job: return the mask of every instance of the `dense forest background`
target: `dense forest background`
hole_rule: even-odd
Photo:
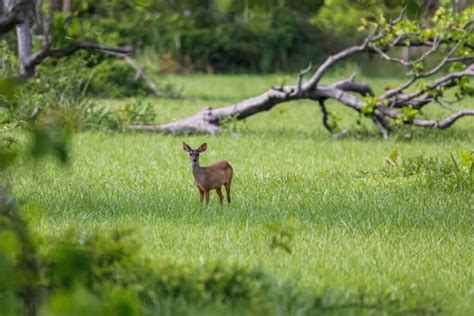
[[[113,45],[134,45],[136,60],[145,70],[157,79],[159,74],[204,72],[209,73],[260,73],[293,72],[305,67],[309,61],[316,64],[332,53],[359,41],[366,35],[357,29],[363,20],[370,21],[380,14],[396,16],[404,6],[411,18],[429,18],[442,5],[453,5],[459,12],[470,4],[469,0],[444,1],[434,0],[405,0],[401,1],[387,0],[299,0],[295,1],[273,0],[213,0],[199,1],[193,0],[159,1],[155,0],[117,1],[55,0],[51,9],[55,12],[52,23],[54,41],[59,44],[75,38],[97,41]],[[134,70],[121,60],[109,55],[99,55],[95,53],[83,53],[73,58],[76,64],[70,67],[77,69],[75,81],[87,83],[86,94],[102,96],[126,96],[149,91],[142,82],[134,80]],[[49,8],[45,8],[43,1],[38,1],[35,15],[32,19],[34,24],[33,33],[37,35],[33,40],[39,43]],[[363,67],[366,60],[373,64],[373,55],[357,60],[360,68],[370,74],[380,75],[400,72],[399,68],[391,72],[389,67]],[[3,55],[2,70],[5,76],[8,55],[4,53],[15,46],[15,33],[10,33],[5,39],[12,45],[2,44]],[[166,86],[161,89],[172,89]]]

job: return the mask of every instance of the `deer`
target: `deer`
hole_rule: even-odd
[[[200,194],[200,203],[203,204],[204,199],[207,206],[209,203],[209,197],[210,191],[215,189],[219,197],[219,202],[221,206],[223,202],[223,195],[221,189],[223,185],[226,190],[227,203],[230,204],[231,202],[230,192],[233,173],[233,169],[229,162],[224,160],[218,161],[208,166],[201,167],[199,163],[199,155],[207,150],[207,143],[201,144],[197,149],[193,149],[183,141],[183,149],[187,152],[192,163],[192,170],[195,182]]]

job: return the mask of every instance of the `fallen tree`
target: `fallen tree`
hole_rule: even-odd
[[[474,76],[474,65],[468,63],[474,59],[473,12],[466,10],[461,15],[442,8],[436,12],[429,26],[419,24],[407,18],[404,11],[395,19],[387,21],[381,16],[374,22],[366,22],[363,27],[370,33],[361,44],[346,49],[329,57],[315,69],[313,74],[306,82],[303,77],[313,69],[311,65],[299,73],[297,84],[273,87],[262,94],[222,108],[206,108],[190,117],[160,125],[132,125],[129,129],[136,130],[176,134],[185,133],[201,133],[216,134],[225,120],[232,119],[243,120],[250,116],[269,110],[281,103],[305,99],[316,101],[323,115],[323,123],[326,129],[332,131],[328,120],[330,115],[326,108],[326,100],[333,100],[371,119],[383,136],[387,137],[390,131],[402,124],[422,127],[447,128],[464,116],[474,116],[474,109],[461,110],[441,120],[420,117],[420,110],[428,104],[451,104],[474,94],[474,89],[469,86],[469,77]],[[410,79],[397,87],[392,88],[380,95],[376,95],[369,84],[356,82],[355,76],[329,85],[321,85],[320,81],[331,67],[348,58],[361,54],[377,54],[386,61],[398,63],[410,68]],[[427,48],[423,55],[415,60],[407,61],[389,55],[396,47],[423,46]],[[430,57],[441,54],[443,59],[427,70],[427,61]],[[449,89],[456,89],[455,100],[446,100],[443,93]],[[445,75],[447,66],[451,66],[449,72]],[[418,88],[413,90],[416,82]]]

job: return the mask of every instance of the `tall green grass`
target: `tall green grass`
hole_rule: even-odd
[[[459,150],[473,150],[474,130],[472,120],[466,119],[447,131],[405,129],[386,141],[377,137],[369,121],[355,125],[357,115],[332,102],[328,107],[344,116],[342,127],[356,131],[336,140],[321,127],[317,105],[310,102],[296,102],[277,106],[274,110],[228,126],[217,136],[169,136],[134,133],[83,133],[75,135],[71,145],[71,162],[65,169],[47,161],[34,165],[25,162],[15,170],[14,185],[16,194],[25,209],[38,209],[34,229],[43,235],[60,236],[66,228],[110,230],[121,225],[132,226],[142,245],[142,255],[158,262],[168,262],[198,267],[218,263],[261,269],[283,283],[289,282],[319,294],[331,291],[340,295],[365,296],[374,300],[381,297],[398,302],[402,310],[426,306],[436,307],[446,314],[469,315],[474,313],[474,233],[474,201],[472,184],[449,173],[426,172],[404,175],[385,169],[385,159],[393,149],[398,149],[406,159],[419,156],[432,157],[443,163],[451,161],[450,153],[457,157]],[[261,92],[285,76],[194,76],[171,78],[185,87],[184,98],[173,100],[149,100],[155,104],[160,122],[185,116],[205,106],[221,106]],[[190,163],[181,146],[183,140],[194,146],[207,141],[209,150],[200,157],[204,165],[220,159],[228,159],[234,168],[235,178],[232,188],[233,204],[219,207],[216,193],[211,193],[211,206],[199,206],[199,194],[193,183]],[[291,254],[280,248],[272,249],[273,226],[285,228],[289,217],[296,220],[292,238],[288,243]],[[377,79],[375,88],[380,91],[392,79]],[[441,117],[449,112],[436,108],[432,113]],[[103,100],[104,103],[119,104],[127,100]]]

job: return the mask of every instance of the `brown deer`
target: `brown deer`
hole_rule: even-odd
[[[202,204],[205,198],[206,204],[209,204],[209,194],[211,190],[215,189],[219,197],[220,205],[223,201],[223,195],[221,189],[222,185],[224,185],[226,190],[228,205],[231,201],[230,192],[231,182],[233,174],[233,170],[228,161],[219,161],[205,167],[201,167],[199,164],[199,154],[207,150],[207,143],[203,143],[198,149],[193,149],[187,144],[183,142],[183,148],[189,155],[189,157],[192,162],[192,169],[195,182],[200,194],[200,200]]]

